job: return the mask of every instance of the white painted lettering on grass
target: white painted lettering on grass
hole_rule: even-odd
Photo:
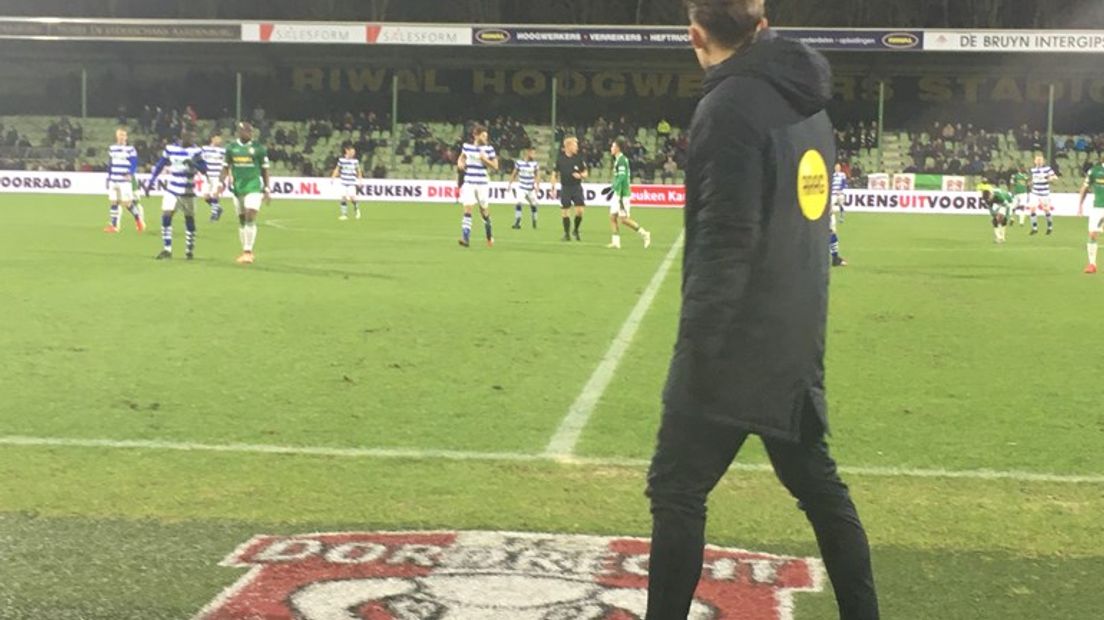
[[[29,447],[109,449],[147,451],[209,452],[236,454],[310,456],[391,460],[416,460],[473,461],[523,463],[554,463],[567,466],[612,467],[640,469],[648,466],[649,460],[636,458],[562,457],[543,454],[408,448],[349,448],[318,446],[297,446],[235,443],[231,444],[211,444],[154,440],[140,440],[15,436],[0,436],[0,445]],[[841,466],[839,472],[848,475],[888,478],[922,478],[975,480],[1104,485],[1104,474],[1060,474],[1011,470],[976,469],[971,470],[923,469],[900,467],[871,466]],[[761,473],[774,473],[770,465],[733,463],[729,471]]]
[[[670,270],[682,246],[684,235],[680,233],[635,305],[598,365],[571,406],[543,453],[550,457],[570,457],[574,452],[582,432],[588,423],[598,402],[610,383],[619,364],[652,304],[666,276]]]

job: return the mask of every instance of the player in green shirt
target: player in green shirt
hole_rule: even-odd
[[[1097,270],[1097,253],[1099,236],[1104,230],[1104,153],[1102,153],[1100,162],[1093,165],[1088,171],[1079,196],[1079,216],[1084,214],[1083,204],[1091,187],[1094,195],[1093,209],[1089,214],[1088,226],[1089,230],[1088,253],[1089,263],[1083,272],[1090,274],[1095,274]]]
[[[1023,166],[1021,164],[1017,170],[1011,177],[1009,181],[1014,197],[1014,205],[1013,210],[1019,213],[1019,225],[1024,225],[1029,199],[1029,186],[1031,178]]]
[[[989,209],[992,219],[992,223],[994,230],[994,242],[1000,244],[1004,243],[1006,239],[1005,228],[1010,221],[1011,211],[1014,200],[1013,195],[1001,188],[995,188],[987,183],[983,183],[978,186],[983,201]]]
[[[631,173],[629,160],[624,153],[626,142],[625,138],[619,137],[611,144],[610,151],[615,159],[613,185],[602,192],[610,201],[610,218],[612,238],[611,242],[607,247],[613,249],[621,249],[620,236],[620,225],[623,224],[635,231],[642,237],[645,249],[651,246],[651,234],[631,218]]]
[[[253,142],[253,126],[247,122],[241,122],[238,126],[239,139],[226,147],[226,164],[223,169],[220,181],[222,186],[226,187],[227,176],[232,177],[232,191],[240,223],[239,236],[244,251],[237,259],[238,264],[250,264],[254,262],[253,250],[257,235],[256,218],[262,205],[270,203],[271,197],[269,190],[269,163],[266,147]]]

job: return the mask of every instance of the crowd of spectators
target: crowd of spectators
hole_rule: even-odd
[[[650,182],[658,181],[666,183],[674,182],[679,170],[684,170],[689,144],[688,133],[684,130],[676,133],[667,118],[661,118],[655,126],[657,141],[655,153],[639,140],[640,126],[624,114],[615,120],[608,120],[601,115],[592,123],[559,125],[555,132],[555,140],[558,145],[565,136],[572,135],[579,138],[581,154],[591,169],[600,168],[606,163],[605,158],[613,141],[620,137],[626,140],[625,156],[629,158],[634,176]]]

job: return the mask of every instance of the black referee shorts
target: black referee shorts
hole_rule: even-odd
[[[583,189],[581,185],[570,187],[563,186],[560,193],[561,204],[562,208],[566,209],[575,206],[581,207],[585,206],[585,199]]]

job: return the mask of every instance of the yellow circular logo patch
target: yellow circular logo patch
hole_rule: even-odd
[[[811,149],[805,153],[800,161],[798,172],[798,197],[801,210],[807,219],[815,221],[821,218],[828,204],[829,196],[829,182],[827,166],[823,157],[818,151]]]

